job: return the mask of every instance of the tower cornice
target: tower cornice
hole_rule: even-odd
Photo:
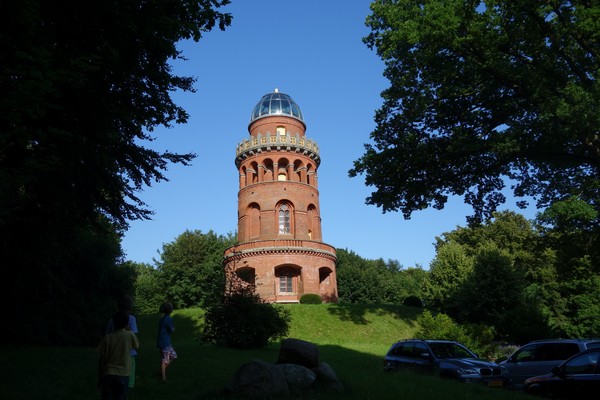
[[[304,254],[314,256],[319,256],[333,261],[334,263],[337,260],[335,248],[325,243],[316,241],[291,239],[284,239],[282,240],[262,240],[242,243],[232,246],[225,250],[224,255],[224,262],[225,264],[233,260],[239,260],[251,255],[262,254],[279,254],[283,253],[290,254]]]
[[[314,141],[298,134],[294,135],[280,135],[267,133],[266,135],[259,134],[255,137],[244,140],[236,146],[236,166],[239,168],[244,159],[259,153],[268,152],[291,152],[300,153],[314,160],[318,168],[320,164],[320,157],[318,144]]]

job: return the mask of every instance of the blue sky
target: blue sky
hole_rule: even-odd
[[[191,167],[171,166],[165,175],[171,180],[145,189],[140,196],[156,214],[151,221],[133,221],[121,244],[128,260],[151,263],[158,257],[163,245],[172,241],[187,229],[224,234],[236,232],[238,177],[234,161],[236,144],[249,136],[247,129],[251,111],[261,97],[277,88],[292,97],[302,109],[307,126],[306,136],[320,144],[321,165],[318,171],[323,240],[330,245],[351,250],[365,258],[397,259],[404,267],[419,265],[427,269],[435,255],[434,238],[465,224],[465,218],[471,211],[460,198],[452,198],[443,210],[426,210],[413,214],[411,220],[404,220],[400,213],[382,213],[378,207],[365,205],[365,199],[373,190],[364,185],[364,177],[348,178],[353,161],[360,157],[374,127],[373,116],[381,104],[380,92],[389,84],[383,76],[384,64],[361,40],[370,32],[364,23],[369,11],[369,0],[305,0],[301,2],[282,0],[235,0],[223,10],[233,15],[233,24],[224,31],[208,32],[200,42],[184,42],[179,46],[188,61],[174,63],[175,74],[197,76],[196,93],[176,93],[173,99],[190,113],[188,124],[154,131],[157,139],[148,145],[155,149],[198,154]],[[530,209],[525,215],[532,219],[536,212]],[[514,201],[503,208],[515,209]]]

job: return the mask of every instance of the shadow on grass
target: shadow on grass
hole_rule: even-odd
[[[397,319],[402,320],[412,327],[416,318],[422,313],[423,309],[421,308],[410,307],[401,305],[370,305],[348,304],[331,304],[328,309],[329,313],[337,317],[342,321],[348,321],[358,325],[366,325],[370,323],[367,317],[369,315],[379,316],[390,315]]]
[[[179,400],[224,399],[223,390],[237,369],[242,365],[255,359],[273,363],[278,358],[279,344],[273,344],[263,349],[237,350],[217,347],[200,342],[201,310],[179,310],[173,314],[176,329],[172,340],[178,356],[167,371],[168,382],[164,383],[158,378],[159,354],[156,345],[156,334],[159,315],[144,315],[138,317],[139,337],[141,344],[137,361],[136,386],[130,393],[130,400]],[[342,344],[318,344],[321,362],[329,363],[346,389],[342,394],[313,393],[303,398],[320,399],[387,399],[420,400],[424,399],[501,400],[528,399],[518,393],[475,385],[462,384],[433,377],[406,373],[384,373],[382,357],[346,347]],[[0,398],[15,400],[75,399],[80,400],[96,400],[100,398],[96,383],[97,355],[94,348],[20,347],[7,347],[1,348],[5,361],[0,368],[3,383],[0,387]],[[355,307],[335,306],[333,312],[341,318],[348,311],[348,321],[362,321]],[[363,311],[367,315],[374,313],[400,313],[399,318],[404,318],[404,311],[386,307],[366,306]]]

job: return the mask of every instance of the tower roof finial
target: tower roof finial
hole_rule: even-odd
[[[279,89],[277,88],[275,88],[274,91],[275,93],[279,93]]]

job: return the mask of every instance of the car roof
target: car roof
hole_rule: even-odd
[[[590,353],[600,352],[600,347],[592,347],[594,348],[590,348],[583,351],[574,355],[578,355]]]
[[[558,338],[556,339],[544,339],[532,341],[528,343],[554,343],[558,342],[565,343],[581,343],[596,342],[600,342],[600,338],[581,339],[581,338],[574,339],[562,338]]]
[[[414,338],[410,338],[408,339],[402,339],[396,342],[396,343],[400,343],[410,341],[418,341],[428,343],[451,343],[462,344],[456,341],[441,339],[426,339]]]

